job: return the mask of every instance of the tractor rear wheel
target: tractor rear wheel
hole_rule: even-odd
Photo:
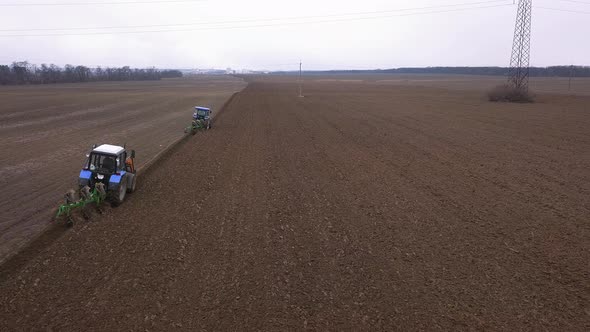
[[[126,194],[127,190],[127,186],[126,179],[121,179],[118,190],[117,191],[112,193],[113,205],[115,206],[119,206],[124,201]]]
[[[132,181],[131,180],[131,185],[127,187],[127,193],[131,193],[135,192],[136,187],[137,175],[135,174],[133,174]]]

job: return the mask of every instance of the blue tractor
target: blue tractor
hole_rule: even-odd
[[[212,112],[210,108],[202,107],[197,105],[193,113],[193,118],[192,122],[190,126],[186,128],[185,132],[189,132],[194,135],[199,129],[203,129],[207,130],[212,127],[212,121],[211,116]]]
[[[79,197],[77,197],[75,190],[69,190],[65,196],[65,203],[59,207],[57,215],[58,217],[62,215],[66,216],[68,226],[72,225],[73,221],[71,214],[74,209],[81,208],[85,216],[84,208],[89,204],[94,203],[100,212],[100,204],[106,200],[110,201],[113,205],[117,206],[123,202],[127,193],[135,192],[137,179],[137,173],[134,162],[135,156],[135,150],[128,150],[124,147],[107,144],[93,146],[79,175],[78,183],[79,187]]]
[[[79,180],[79,187],[82,188],[88,186],[92,191],[98,183],[103,183],[106,193],[106,198],[116,205],[122,203],[127,193],[131,193],[135,191],[137,177],[134,163],[135,153],[134,149],[128,152],[124,147],[107,144],[103,144],[99,146],[94,146],[88,157],[87,161],[80,173]]]

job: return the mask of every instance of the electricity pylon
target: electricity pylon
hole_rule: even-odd
[[[525,92],[528,91],[529,75],[530,49],[531,28],[532,14],[532,0],[519,0],[514,35],[513,45],[509,73],[509,82],[514,88]]]

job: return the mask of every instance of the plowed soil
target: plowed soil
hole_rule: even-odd
[[[143,177],[136,191],[122,206],[91,222],[80,222],[47,247],[39,247],[18,263],[5,265],[0,276],[0,330],[289,330],[528,330],[581,331],[590,329],[590,280],[589,276],[590,158],[590,101],[589,97],[542,96],[537,104],[491,104],[478,93],[355,82],[306,82],[304,98],[297,98],[297,85],[290,81],[251,82],[216,118],[214,129],[185,140]]]
[[[199,104],[219,109],[232,94],[245,86],[244,82],[237,78],[225,76],[202,76],[189,79],[179,79],[150,82],[109,82],[78,84],[60,84],[40,86],[0,86],[0,224],[0,262],[45,229],[51,219],[55,207],[63,201],[62,197],[67,190],[76,186],[76,180],[86,154],[93,144],[108,143],[121,145],[126,144],[137,151],[137,166],[141,166],[182,136],[184,127],[190,124],[192,107]]]

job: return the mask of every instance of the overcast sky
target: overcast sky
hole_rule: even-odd
[[[287,70],[295,69],[300,58],[306,69],[387,68],[417,66],[507,66],[509,61],[516,11],[513,1],[457,0],[307,0],[291,1],[265,0],[204,0],[198,1],[146,0],[0,0],[0,63],[8,63],[14,60],[28,60],[33,63],[73,64],[171,68],[217,68]],[[590,65],[590,0],[571,1],[561,0],[534,0],[531,64],[537,66],[564,64]]]

